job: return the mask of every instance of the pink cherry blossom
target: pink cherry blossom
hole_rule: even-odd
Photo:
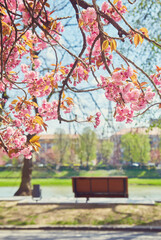
[[[0,131],[3,141],[11,157],[18,157],[22,155],[26,158],[31,158],[33,147],[27,136],[30,135],[36,135],[42,132],[46,126],[46,121],[58,119],[58,105],[62,115],[71,113],[74,105],[73,100],[67,92],[79,91],[79,87],[83,87],[90,83],[92,75],[98,76],[96,86],[103,89],[106,99],[114,103],[116,121],[125,121],[129,124],[133,119],[135,113],[144,109],[152,102],[156,94],[154,89],[161,93],[161,69],[157,66],[156,73],[150,74],[151,87],[146,87],[146,82],[143,84],[143,79],[139,79],[139,74],[132,67],[133,65],[127,61],[125,66],[122,65],[115,69],[114,50],[111,46],[112,40],[109,33],[104,32],[104,39],[100,38],[101,29],[110,28],[110,22],[98,14],[94,7],[89,7],[83,10],[79,9],[79,26],[83,34],[84,40],[84,45],[88,44],[84,53],[79,55],[81,59],[75,58],[73,54],[69,57],[67,65],[63,66],[60,63],[60,56],[52,63],[48,72],[39,71],[42,63],[38,57],[40,51],[45,52],[44,50],[48,48],[57,50],[57,44],[64,45],[61,41],[61,36],[64,30],[61,19],[57,18],[57,13],[51,10],[46,1],[27,1],[25,5],[23,0],[13,0],[7,1],[1,0],[2,4],[0,11],[2,29],[1,38],[3,49],[1,49],[1,58],[0,70],[2,74],[0,85],[0,91],[2,96],[12,90],[16,91],[13,101],[6,98],[1,97],[2,118],[2,127]],[[102,5],[99,9],[116,22],[121,21],[121,16],[118,14],[124,14],[126,9],[121,0],[114,2],[117,12],[108,1],[103,1]],[[92,122],[95,128],[100,124],[101,113],[97,112],[94,116],[87,117],[87,121]],[[126,35],[132,43],[134,33],[131,31],[124,35],[126,42]],[[101,42],[105,40],[109,41],[109,45],[104,50]],[[111,72],[113,68],[112,75],[106,70],[108,65]],[[8,11],[4,10],[2,6],[8,6]],[[99,25],[97,17],[100,17]],[[118,43],[119,38],[115,38]],[[3,105],[7,103],[4,109]],[[34,8],[32,13],[32,6]]]
[[[40,67],[41,63],[42,62],[38,59],[34,59],[34,68],[36,69]]]
[[[9,137],[14,133],[14,131],[12,127],[7,127],[6,131]]]
[[[101,9],[104,13],[107,13],[109,6],[110,5],[106,2],[103,2]]]

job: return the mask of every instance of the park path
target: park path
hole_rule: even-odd
[[[150,232],[130,231],[76,231],[69,230],[61,231],[46,231],[34,230],[30,231],[26,230],[0,230],[0,240],[153,240],[161,240],[161,232]]]

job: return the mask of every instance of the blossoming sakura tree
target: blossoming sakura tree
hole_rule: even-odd
[[[100,114],[98,111],[94,116],[90,115],[85,119],[79,119],[73,113],[73,119],[69,119],[69,113],[71,113],[75,103],[73,98],[71,98],[69,92],[79,93],[82,92],[86,93],[90,91],[94,92],[102,88],[107,99],[115,103],[114,118],[118,121],[132,122],[134,117],[155,105],[161,106],[159,102],[154,102],[154,96],[161,97],[161,68],[156,65],[156,72],[149,75],[134,62],[124,55],[119,49],[119,42],[134,44],[136,49],[145,41],[149,44],[153,44],[160,48],[161,44],[153,40],[148,34],[148,30],[143,26],[138,29],[134,29],[128,22],[126,18],[127,7],[123,5],[122,0],[106,1],[98,5],[96,0],[89,1],[79,0],[69,0],[69,4],[73,7],[73,11],[77,22],[77,27],[80,31],[82,38],[82,45],[80,51],[77,55],[67,48],[61,40],[65,29],[63,25],[63,20],[72,17],[68,16],[57,17],[56,11],[50,7],[51,1],[45,0],[0,0],[0,91],[1,95],[0,112],[0,146],[11,158],[14,157],[24,156],[24,165],[21,186],[17,194],[31,194],[30,187],[30,161],[33,151],[38,151],[40,146],[38,134],[47,129],[47,121],[55,119],[60,122],[64,121],[69,122],[79,122],[83,121],[92,122],[95,128],[100,124]],[[51,48],[55,57],[55,63],[50,66],[50,70],[42,74],[39,67],[43,67],[38,54],[49,47]],[[66,52],[72,60],[65,65],[61,65],[57,49],[59,48]],[[95,88],[82,88],[83,84],[86,86],[91,79],[95,81]],[[120,66],[115,67],[114,57],[122,60]],[[12,101],[8,98],[9,92],[13,92],[15,97]],[[111,26],[117,34],[113,35],[107,30]],[[130,0],[125,0],[129,4],[135,4]],[[144,81],[140,74],[146,78]]]

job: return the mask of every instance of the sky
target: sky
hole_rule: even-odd
[[[115,108],[115,104],[111,103],[112,112],[109,112],[109,101],[105,97],[104,92],[105,91],[101,90],[91,95],[89,94],[78,94],[78,98],[74,97],[75,106],[74,107],[74,113],[79,117],[77,118],[82,119],[101,111],[102,115],[100,119],[101,119],[101,124],[95,130],[92,123],[70,123],[72,124],[62,122],[61,124],[56,120],[51,121],[47,122],[48,126],[47,134],[53,134],[59,128],[64,129],[66,133],[81,133],[85,127],[89,127],[101,136],[103,132],[107,136],[111,135],[116,131],[118,131],[123,128],[129,128],[139,126],[149,126],[149,118],[158,118],[160,115],[158,109],[156,108],[147,112],[145,115],[134,119],[133,123],[127,125],[125,122],[119,123],[113,118]],[[61,39],[61,43],[71,50],[72,52],[76,54],[80,51],[80,47],[82,40],[82,38],[79,32],[79,29],[75,28],[73,24],[75,24],[75,17],[72,18],[67,20],[61,21],[64,23],[68,21],[68,25],[65,29],[64,36],[65,37]],[[53,53],[49,47],[42,55],[43,59],[42,60],[45,67],[44,57],[49,67],[51,63],[55,63],[55,57]],[[145,54],[138,57],[133,54],[135,48],[134,46],[130,52],[128,49],[127,53],[131,59],[135,58],[138,65],[141,65],[148,56],[149,52],[145,52]],[[72,7],[69,5],[60,11],[57,11],[54,14],[58,17],[65,16],[74,16],[74,12],[71,11]],[[65,64],[71,63],[72,58],[67,53],[62,60],[62,64],[67,65]],[[59,4],[69,2],[67,1],[58,0],[60,1],[51,1],[51,8],[54,3],[57,10],[59,10],[60,6]],[[89,84],[90,87],[96,86],[95,81],[91,76]],[[116,33],[112,28],[108,27],[108,31],[111,35]],[[115,59],[115,66],[120,66],[120,59]],[[59,60],[62,55],[60,49],[57,47]],[[133,16],[130,17],[130,10],[127,14],[129,15],[128,18],[132,23]],[[79,85],[78,88],[83,88],[89,85],[83,83],[83,85]],[[11,100],[15,99],[14,93],[12,93]],[[124,48],[129,48],[128,43],[126,43]],[[142,44],[144,50],[146,43]],[[109,125],[115,126],[114,128],[110,128]],[[140,51],[141,47],[142,46],[138,47],[138,51]],[[123,47],[118,44],[118,48]],[[134,18],[138,19],[137,14]],[[158,62],[161,60],[158,56]],[[100,71],[97,77],[99,78]],[[145,22],[146,26],[148,24]],[[80,104],[82,109],[80,109]],[[103,1],[96,1],[99,2]]]
[[[100,126],[96,129],[93,128],[93,124],[89,123],[77,124],[61,123],[60,125],[58,121],[51,121],[48,126],[49,126],[47,133],[54,133],[57,128],[63,128],[67,133],[70,132],[74,133],[77,132],[81,133],[84,127],[91,127],[91,129],[95,130],[98,135],[101,135],[104,130],[106,135],[112,134],[114,131],[109,127],[109,123],[114,126],[116,132],[117,131],[122,128],[128,128],[140,126],[146,127],[149,126],[149,118],[159,118],[160,114],[157,108],[152,109],[142,116],[134,119],[134,120],[131,124],[127,124],[123,122],[119,123],[114,120],[113,116],[115,107],[115,103],[111,103],[112,113],[109,113],[109,101],[106,99],[103,91],[99,91],[93,94],[93,99],[94,97],[96,103],[98,104],[99,108],[94,104],[92,97],[88,94],[79,94],[80,98],[78,100],[74,98],[75,104],[74,111],[78,116],[82,117],[82,113],[79,108],[79,102],[83,106],[85,111],[92,115],[101,110],[102,115],[101,118],[101,122]],[[69,26],[64,33],[66,38],[62,39],[62,43],[68,46],[69,40],[74,47],[76,42],[79,44],[81,37],[78,32],[74,27],[74,35],[73,32],[73,27]],[[145,60],[149,58],[148,57],[149,51],[144,51],[144,54],[138,56],[134,54],[135,48],[134,46],[131,51],[129,49],[129,55],[130,59],[135,60],[140,67]],[[52,52],[48,49],[47,53],[47,57],[49,61],[54,62],[54,56]],[[135,24],[134,18],[131,14],[130,18],[130,11],[126,14],[128,14],[128,18],[130,22]],[[138,52],[142,49],[140,48],[146,49],[146,42],[144,42],[142,46],[137,47]],[[65,63],[69,61],[69,57],[70,56],[66,55],[63,61]],[[115,59],[115,66],[120,65],[120,59]],[[108,33],[112,34],[116,34],[112,28],[108,29]],[[90,85],[93,86],[95,85],[94,79],[90,78]],[[147,27],[148,22],[143,20],[145,19],[143,18],[142,23]],[[65,11],[69,11],[69,15],[72,15],[69,7],[67,7]],[[74,24],[74,18],[68,23]],[[128,5],[129,8],[135,8],[136,5],[132,6]],[[135,15],[135,18],[138,22],[139,16]],[[73,49],[78,52],[79,47]],[[63,9],[61,12],[62,16],[64,15]],[[153,33],[153,28],[149,30]],[[83,85],[78,88],[86,87]],[[125,48],[128,48],[128,45],[125,45]],[[96,2],[102,2],[101,0]],[[128,3],[125,0],[124,3]],[[119,44],[118,47],[122,47]],[[158,100],[156,97],[156,101]],[[159,63],[159,58],[158,61]]]

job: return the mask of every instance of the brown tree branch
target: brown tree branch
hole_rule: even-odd
[[[161,47],[161,44],[160,44],[146,36],[144,34],[137,30],[132,27],[126,20],[123,16],[118,10],[113,3],[109,0],[108,1],[115,10],[120,16],[127,26],[134,32],[138,34],[148,41],[156,45],[156,46]]]
[[[62,95],[66,85],[67,85],[68,81],[79,61],[79,59],[83,54],[86,48],[86,37],[80,25],[79,24],[79,15],[77,7],[77,5],[70,0],[73,7],[76,13],[76,17],[78,25],[80,29],[83,39],[83,45],[81,51],[78,56],[78,57],[75,61],[70,71],[67,76],[63,82],[63,85],[61,90],[59,94],[58,109],[58,119],[61,124],[62,119],[64,122],[64,120],[61,116],[60,112],[61,102]],[[70,122],[78,120],[76,118],[72,120],[70,120]]]
[[[97,14],[97,20],[99,32],[100,39],[101,49],[101,54],[102,60],[108,73],[111,75],[112,75],[112,74],[107,64],[104,51],[102,48],[102,45],[104,41],[106,38],[104,37],[104,33],[100,17],[99,13],[99,9],[97,5],[96,4],[96,0],[91,1],[93,2],[94,7]]]
[[[146,112],[152,107],[156,105],[160,105],[161,103],[161,102],[157,102],[159,103],[155,103],[151,105],[145,110],[143,112],[136,115],[133,117],[137,117],[144,114]]]

